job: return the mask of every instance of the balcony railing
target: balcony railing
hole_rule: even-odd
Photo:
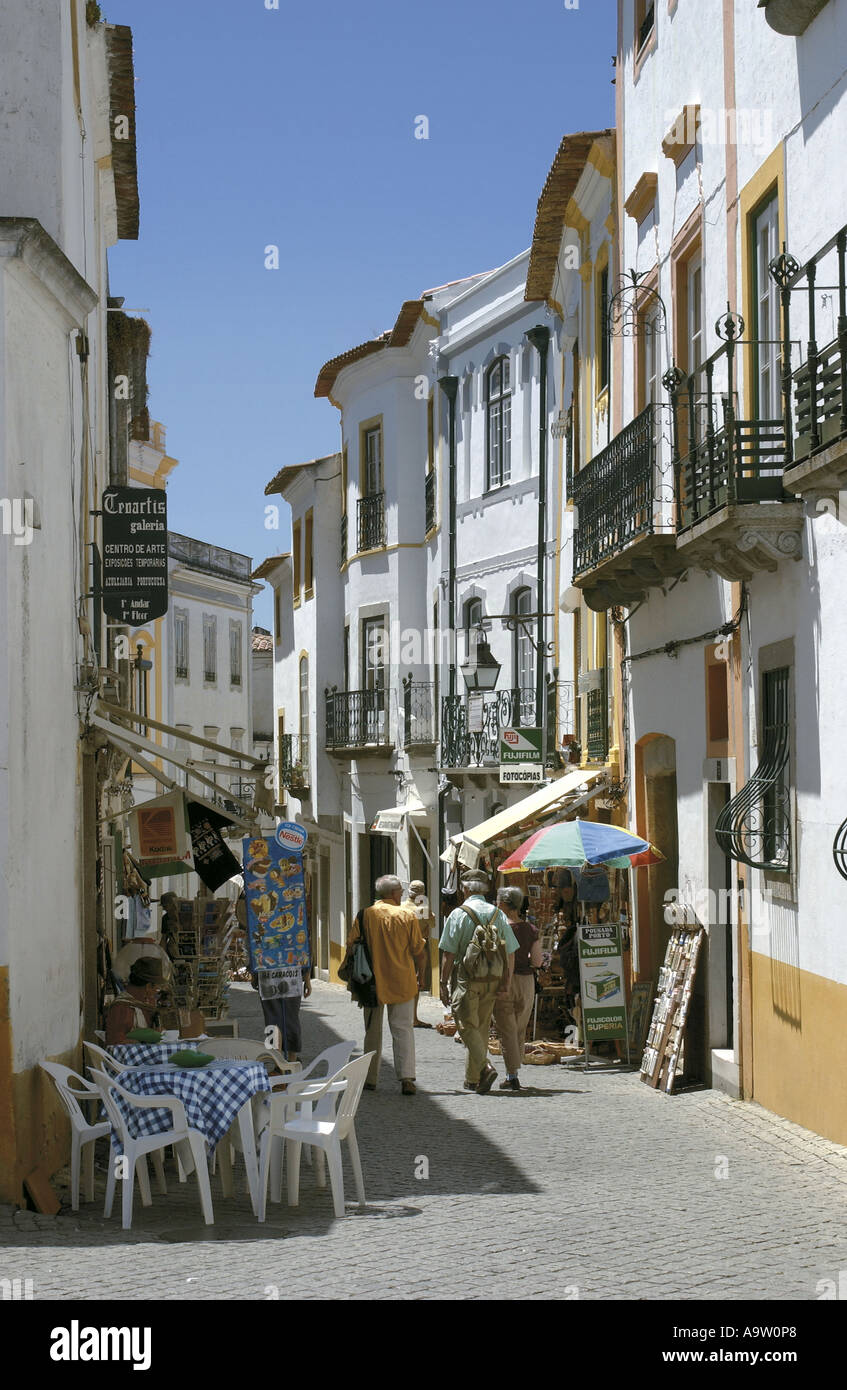
[[[535,727],[536,702],[535,691],[516,688],[470,696],[444,697],[441,702],[440,766],[453,768],[495,766],[499,763],[501,730],[512,727]]]
[[[329,751],[373,747],[390,747],[389,708],[388,693],[384,690],[339,691],[334,689],[325,692],[326,726],[326,746]]]
[[[594,569],[602,562],[616,555],[640,536],[652,533],[663,525],[657,509],[657,439],[660,428],[661,408],[651,403],[574,477],[572,493],[577,519],[574,531],[574,575],[578,576]]]
[[[601,667],[596,673],[597,680],[594,688],[586,691],[586,716],[587,720],[586,739],[586,752],[588,761],[606,761],[609,749],[609,715],[607,670]]]
[[[385,543],[385,492],[379,492],[359,499],[357,516],[358,526],[358,551],[362,552],[382,547]]]
[[[310,786],[309,749],[308,740],[303,740],[292,734],[284,734],[281,739],[280,754],[280,785],[282,789],[290,791],[296,796],[308,791]]]
[[[705,437],[679,463],[680,531],[685,529],[728,505],[740,503],[782,500],[784,495],[782,472],[785,448],[784,420],[754,420],[735,420],[715,431],[708,427]]]
[[[787,340],[791,322],[796,323],[801,307],[792,297],[792,292],[806,296],[805,326],[808,344],[806,360],[793,374],[795,424],[793,458],[796,463],[847,434],[847,227],[842,227],[833,238],[801,267],[785,253],[772,264],[772,275],[781,288],[784,325]],[[823,347],[818,347],[818,321],[823,291],[837,297],[837,318],[833,315],[835,337]],[[821,284],[821,276],[827,279],[835,278],[835,283]],[[786,408],[786,418],[790,420],[790,402]],[[783,371],[783,388],[788,385]]]
[[[348,548],[348,519],[346,513],[342,515],[340,525],[340,566],[343,567],[347,560],[348,556],[347,552]]]
[[[436,505],[437,495],[436,474],[434,469],[426,475],[425,490],[425,530],[427,534],[434,529],[436,522]]]
[[[432,682],[417,682],[408,677],[403,682],[404,730],[403,741],[406,749],[418,746],[434,745],[436,741],[435,690]]]

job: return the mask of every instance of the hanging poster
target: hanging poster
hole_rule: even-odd
[[[129,812],[130,835],[136,862],[147,878],[159,877],[182,872],[192,872],[193,858],[188,818],[184,794],[180,789],[166,795],[140,804]]]
[[[255,972],[294,966],[302,967],[311,964],[302,855],[305,833],[298,825],[282,824],[274,836],[245,838],[243,844],[245,898],[247,906],[247,938],[250,969]]]
[[[241,871],[241,865],[222,839],[219,828],[233,823],[225,814],[214,811],[195,801],[188,801],[187,806],[193,853],[194,869],[204,884],[212,893]]]
[[[301,966],[287,966],[276,970],[262,969],[258,971],[258,990],[260,998],[264,1000],[297,997],[301,997],[303,993],[303,980]]]
[[[622,946],[620,927],[618,921],[592,925],[583,923],[578,930],[578,947],[584,1030],[587,1042],[626,1039],[627,1029]]]

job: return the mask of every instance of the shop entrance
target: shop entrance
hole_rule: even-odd
[[[666,895],[679,893],[676,752],[675,741],[667,736],[652,734],[644,737],[636,744],[636,833],[655,845],[665,856],[665,862],[652,867],[638,870],[633,874],[638,907],[638,978],[657,980],[673,925],[665,920]]]

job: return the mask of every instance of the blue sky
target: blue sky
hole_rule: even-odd
[[[107,22],[130,25],[134,33],[141,221],[139,241],[119,244],[110,254],[111,293],[125,296],[127,309],[143,309],[154,331],[149,372],[151,415],[166,424],[168,451],[181,461],[169,484],[169,524],[174,530],[251,554],[255,562],[288,546],[287,518],[277,532],[264,529],[264,486],[280,467],[339,447],[338,412],[312,394],[323,361],[391,326],[402,302],[427,288],[503,263],[529,245],[538,196],[563,133],[613,125],[615,0],[580,0],[575,10],[559,0],[313,0],[269,10],[257,0],[100,0]],[[264,248],[279,246],[280,270],[264,269]],[[257,598],[256,621],[270,626],[270,605],[265,595]],[[415,117],[428,116],[429,140],[414,139]]]

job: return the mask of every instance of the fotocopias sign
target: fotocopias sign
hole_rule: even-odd
[[[163,489],[124,487],[109,487],[102,493],[102,604],[107,616],[119,622],[138,627],[164,615],[168,608],[167,494]]]

